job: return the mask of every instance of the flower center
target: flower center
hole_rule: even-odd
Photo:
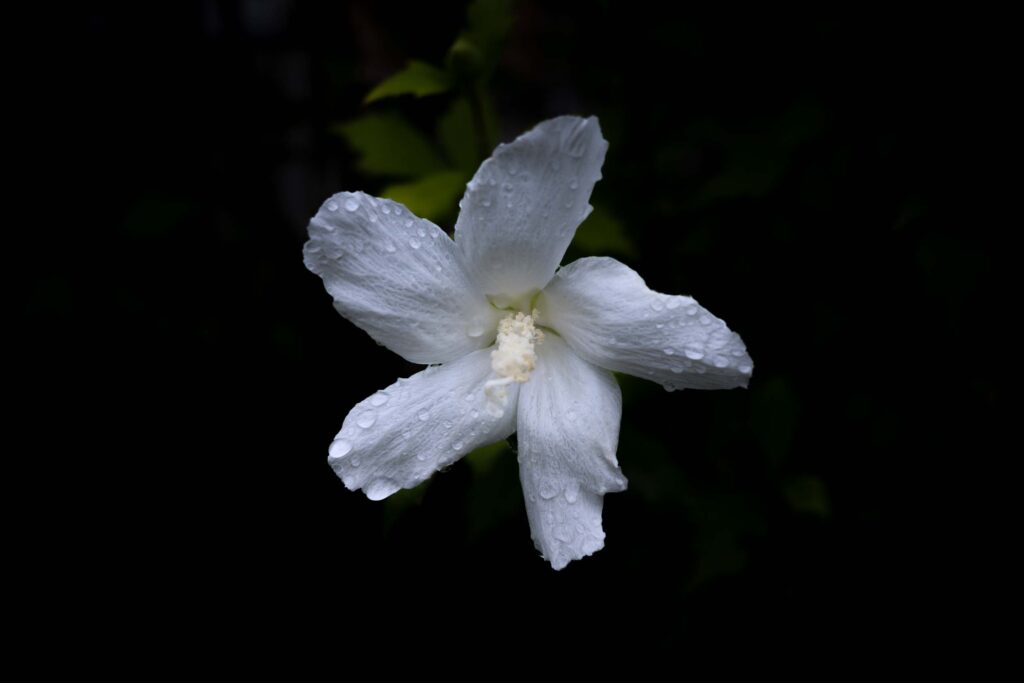
[[[491,367],[496,378],[486,381],[484,389],[487,400],[487,411],[496,418],[501,416],[507,403],[507,387],[514,382],[519,383],[527,382],[536,365],[535,345],[543,341],[544,333],[536,327],[535,323],[536,311],[531,316],[521,312],[509,313],[499,323],[495,349],[491,352]]]

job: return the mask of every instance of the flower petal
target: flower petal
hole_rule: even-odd
[[[426,480],[434,472],[455,462],[474,449],[506,438],[514,431],[518,385],[509,388],[508,402],[502,416],[494,417],[488,411],[483,386],[491,373],[489,350],[479,350],[446,365],[429,367],[407,379],[402,379],[358,404],[351,410],[330,447],[329,463],[350,490],[362,489],[370,500],[380,500],[403,488],[412,488]]]
[[[473,177],[460,204],[461,210],[456,226],[455,239],[471,272],[488,295],[518,296],[541,288],[551,279],[578,226],[592,210],[588,202],[595,183],[601,176],[600,171],[608,145],[602,136],[597,119],[565,116],[543,122],[509,144],[501,144]]]
[[[336,309],[377,341],[413,363],[444,363],[491,344],[494,338],[498,314],[468,277],[454,242],[434,224],[413,215],[402,204],[357,193],[340,192],[327,200],[309,223],[309,239],[304,248],[305,266],[323,278],[325,287],[334,299]]]
[[[605,368],[657,381],[670,390],[683,388],[722,389],[747,386],[753,364],[740,337],[690,297],[665,295],[650,290],[636,272],[611,257],[587,257],[561,268],[537,302],[542,325],[554,328],[583,359]]]
[[[603,547],[602,509],[604,493],[625,490],[627,482],[617,466],[616,452],[621,414],[621,393],[613,375],[582,360],[556,335],[548,335],[538,347],[538,368],[520,391],[518,434],[520,473],[532,535],[537,548],[556,570]]]

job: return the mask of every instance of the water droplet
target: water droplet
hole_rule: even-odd
[[[572,190],[578,189],[579,185],[578,180],[574,178],[570,181],[569,185],[570,189],[574,189]]]
[[[507,182],[503,184],[502,189],[506,192],[512,192],[513,190],[513,184]]]
[[[440,272],[442,270],[442,266],[440,264],[436,264],[435,266],[435,270],[438,272]]]
[[[740,373],[745,374],[750,374],[752,371],[752,366],[745,363],[740,365],[738,369]]]
[[[391,243],[387,243],[385,246],[385,250],[389,253],[393,253],[396,251],[396,247]]]
[[[681,301],[677,298],[671,298],[666,302],[666,306],[669,310],[673,310],[681,306]]]
[[[661,323],[657,323],[656,326],[657,329],[661,329],[665,326]]]
[[[345,209],[350,212],[354,212],[358,210],[359,206],[359,202],[354,198],[349,197],[345,202]]]
[[[461,441],[456,441],[452,443],[452,449],[456,451],[462,450],[464,446],[463,442]]]
[[[703,358],[704,354],[701,350],[692,348],[688,348],[683,351],[686,357],[692,360],[699,360]]]
[[[420,421],[425,421],[429,420],[430,415],[429,411],[423,409],[418,412],[418,417]]]
[[[478,323],[474,323],[469,326],[466,330],[467,337],[475,338],[479,338],[484,334],[485,330],[484,326]],[[470,400],[468,396],[466,400]]]
[[[669,393],[675,392],[677,388],[671,385],[665,384],[667,385],[663,385],[664,390]]]
[[[389,399],[389,395],[384,392],[378,392],[371,397],[370,401],[373,406],[379,407],[387,403]]]
[[[571,200],[567,200],[564,204],[564,208],[568,209],[572,207],[574,202],[570,199]]]
[[[371,411],[367,411],[358,416],[356,423],[362,428],[367,429],[374,425],[376,418],[375,414]]]
[[[453,426],[451,421],[444,421],[443,426],[445,430],[450,430]]]
[[[671,348],[667,347],[662,350],[664,354],[669,356],[674,355],[675,351]]]
[[[572,479],[567,485],[565,489],[564,494],[566,501],[571,504],[575,503],[578,499],[579,493],[579,483]]]
[[[682,367],[678,366],[675,366],[671,368],[671,372],[675,374],[680,374],[682,371]]]
[[[541,483],[539,490],[539,495],[546,500],[552,500],[558,493],[558,491],[554,484],[546,480]]]
[[[420,237],[426,237],[426,231],[423,227],[419,228],[417,232]]]
[[[489,199],[483,199],[481,203],[485,208],[491,206],[491,200]]]
[[[353,455],[348,461],[353,468],[358,467],[360,466],[361,462],[358,457],[357,457]]]
[[[575,421],[577,417],[577,414],[575,410],[571,409],[569,410],[568,410],[566,414],[566,418],[570,421]]]
[[[337,202],[333,201],[331,201],[327,203],[327,209],[332,212],[337,211],[338,207],[338,206]]]
[[[712,321],[710,317],[706,315],[702,315],[699,320],[700,320],[701,325],[706,325],[704,326],[710,325]]]
[[[426,451],[421,450],[417,451],[416,456],[417,460],[421,461],[425,461],[428,457],[428,453]]]
[[[464,400],[464,401],[468,403],[473,401],[475,396],[471,393],[469,393],[465,395]]]
[[[554,528],[554,536],[559,540],[567,543],[571,541],[573,537],[572,531],[568,525],[560,524]]]
[[[743,349],[735,349],[731,352],[733,356],[739,358],[744,356],[745,354],[745,350]]]
[[[696,315],[699,309],[695,306],[690,306],[687,310],[687,315],[692,316]]]
[[[476,420],[479,416],[479,411],[475,409],[472,409],[470,413],[471,418]]]
[[[392,212],[389,205],[387,204],[383,204],[381,208],[383,214],[388,215]]]
[[[412,219],[407,219],[405,222],[404,227],[408,229],[409,228],[411,228],[414,222]],[[425,233],[421,227],[419,231],[421,236]]]
[[[496,186],[497,183],[495,179],[494,178],[490,178],[487,182],[491,187]]]
[[[330,457],[336,459],[344,457],[352,450],[353,446],[349,441],[342,439],[338,439],[333,441],[329,448],[329,453]]]
[[[720,368],[724,368],[728,366],[728,361],[725,357],[721,356],[715,356],[713,359],[713,363],[716,367]]]
[[[414,238],[410,238],[409,243],[410,247],[414,249],[418,249],[421,245],[420,241],[418,239]]]
[[[660,299],[655,299],[650,303],[650,307],[655,311],[661,311],[664,307],[664,305]]]

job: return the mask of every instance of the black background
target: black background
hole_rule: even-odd
[[[115,618],[114,640],[139,640],[184,618],[179,651],[306,639],[330,649],[466,647],[513,654],[525,647],[589,658],[765,643],[797,651],[822,645],[899,646],[916,623],[946,613],[960,598],[939,576],[965,560],[959,495],[938,481],[989,446],[978,418],[996,411],[995,373],[972,371],[985,355],[975,323],[997,319],[981,294],[992,278],[992,250],[976,214],[964,213],[960,158],[975,142],[957,119],[971,73],[963,55],[971,26],[933,17],[708,17],[641,3],[521,3],[493,87],[506,141],[549,115],[599,115],[610,148],[595,198],[621,218],[637,251],[627,261],[658,291],[692,294],[743,336],[756,365],[749,391],[671,393],[627,378],[619,458],[631,489],[605,499],[606,548],[556,574],[533,550],[511,455],[484,477],[462,462],[434,479],[420,501],[403,510],[347,491],[326,464],[326,448],[351,405],[415,369],[339,317],[300,256],[306,222],[327,195],[345,189],[378,192],[382,183],[355,172],[353,152],[328,127],[361,114],[364,93],[411,57],[440,62],[465,19],[459,2],[385,8],[373,3],[204,3],[85,10],[55,42],[60,79],[38,85],[61,101],[44,114],[60,162],[37,161],[28,172],[48,183],[22,253],[34,267],[24,283],[30,350],[39,360],[23,402],[60,423],[32,428],[51,471],[44,486],[57,500],[28,509],[61,510],[47,535],[25,534],[43,561],[55,612],[84,625],[100,614]],[[418,121],[438,111],[426,100],[396,105]]]

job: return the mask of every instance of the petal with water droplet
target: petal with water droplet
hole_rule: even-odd
[[[561,569],[571,561],[589,555],[603,547],[602,509],[604,493],[624,490],[627,482],[617,466],[616,451],[621,413],[621,393],[612,374],[581,359],[558,336],[550,335],[537,347],[539,371],[521,389],[519,402],[518,433],[520,473],[532,536],[538,549],[555,569]],[[579,407],[574,420],[565,419],[565,414],[575,402]]]
[[[579,355],[600,367],[645,378],[673,388],[723,389],[746,386],[753,368],[753,364],[740,337],[689,296],[668,297],[650,290],[636,272],[611,257],[587,257],[561,268],[539,297],[537,307],[545,324],[558,332]],[[691,362],[691,366],[680,369],[677,351]]]
[[[446,362],[488,345],[493,341],[498,316],[466,272],[455,244],[435,224],[415,218],[415,229],[438,236],[428,240],[410,238],[407,245],[396,245],[395,240],[408,220],[408,212],[389,200],[377,199],[361,193],[340,193],[330,198],[309,223],[309,239],[304,248],[305,265],[321,277],[339,312],[381,343],[410,361],[418,363]],[[466,320],[479,321],[483,329],[492,331],[492,335],[466,336],[464,329]],[[331,210],[332,206],[345,207],[345,211]]]
[[[496,418],[485,410],[487,400],[482,388],[491,374],[489,350],[479,350],[451,363],[423,371],[396,383],[356,405],[349,414],[329,450],[329,462],[350,490],[362,489],[370,499],[380,499],[402,488],[413,488],[437,470],[448,466],[472,450],[508,437],[515,429],[515,418],[520,388],[518,384],[509,387],[506,409],[502,416]],[[465,391],[472,401],[468,404],[462,397]],[[384,395],[388,397],[382,404],[378,398]]]

